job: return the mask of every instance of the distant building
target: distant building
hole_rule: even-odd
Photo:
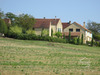
[[[36,22],[34,26],[35,31],[36,35],[41,35],[42,28],[43,29],[50,31],[49,32],[49,36],[51,36],[51,28],[53,31],[53,33],[59,32],[58,31],[62,33],[62,23],[60,19],[55,19],[57,18],[53,19],[48,19],[42,18],[44,19],[36,19]]]
[[[67,22],[69,23],[62,23],[63,27],[63,36],[64,34],[67,38],[69,34],[69,30],[71,32],[71,36],[72,38],[75,37],[80,37],[80,39],[83,33],[83,42],[86,43],[86,41],[91,41],[92,39],[92,32],[89,30],[85,28],[85,22],[83,22],[83,26],[79,24],[76,22],[75,22],[71,24],[71,21]]]
[[[67,23],[62,23],[60,19],[54,18],[56,19],[46,19],[45,17],[42,19],[36,19],[35,18],[36,22],[34,26],[34,28],[36,35],[41,35],[42,29],[48,30],[49,32],[49,36],[51,36],[51,28],[53,31],[53,33],[55,33],[59,31],[60,32],[64,35],[67,37],[65,38],[68,38],[69,32],[70,30],[71,34],[71,38],[78,37],[82,38],[81,37],[83,33],[83,42],[86,43],[86,41],[91,41],[92,39],[92,32],[89,30],[85,28],[85,22],[83,22],[83,26],[79,24],[76,22],[71,23],[71,21],[67,22],[69,23],[65,22]]]
[[[11,20],[9,19],[4,19],[5,23],[10,24],[11,24]]]

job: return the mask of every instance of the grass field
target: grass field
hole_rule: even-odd
[[[0,36],[0,75],[100,75],[100,47],[93,47],[78,45],[67,44],[59,43],[55,43],[44,41],[37,41],[29,40],[31,41],[25,40],[19,40],[7,38],[1,38]]]

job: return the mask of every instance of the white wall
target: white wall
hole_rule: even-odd
[[[86,38],[88,36],[92,38],[92,33],[91,33],[87,31],[85,31],[86,35]]]
[[[91,41],[92,39],[92,33],[91,33],[87,31],[85,31],[86,37],[86,41]]]

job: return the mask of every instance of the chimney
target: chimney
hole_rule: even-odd
[[[69,21],[69,24],[71,24],[71,21]]]
[[[56,17],[55,15],[55,19],[56,21]]]
[[[44,18],[45,20],[45,17]]]
[[[83,22],[83,27],[85,27],[85,22]]]

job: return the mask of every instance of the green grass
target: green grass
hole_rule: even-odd
[[[91,47],[83,45],[73,45],[71,44],[55,43],[45,41],[27,40],[19,40],[8,38],[1,38],[0,36],[0,74],[3,75],[100,75],[100,47]]]

